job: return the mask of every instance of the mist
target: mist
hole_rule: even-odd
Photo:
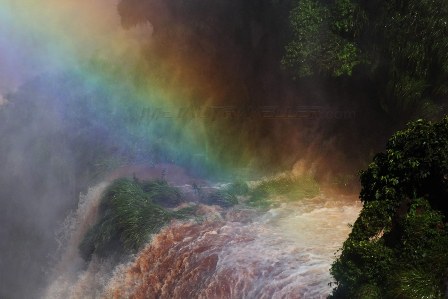
[[[349,83],[322,79],[316,76],[298,81],[280,64],[291,32],[286,29],[292,1],[200,1],[125,0],[79,1],[34,0],[19,1],[0,0],[0,58],[0,253],[0,298],[38,298],[43,296],[54,268],[64,251],[64,221],[76,210],[80,196],[99,183],[115,169],[127,165],[170,163],[183,167],[189,174],[224,181],[236,173],[252,179],[300,168],[320,181],[348,194],[358,190],[357,172],[366,166],[374,153],[382,149],[387,136],[414,116],[396,120],[368,97],[362,86],[356,87],[351,95],[340,93],[340,86]],[[179,110],[192,108],[199,114],[214,111],[213,117],[179,117]]]

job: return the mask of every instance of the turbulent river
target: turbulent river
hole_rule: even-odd
[[[93,258],[88,265],[78,256],[77,245],[89,226],[94,222],[100,196],[108,183],[100,183],[81,199],[79,209],[66,223],[66,238],[62,243],[64,247],[60,262],[55,268],[53,281],[46,290],[45,298],[325,298],[331,291],[329,269],[337,251],[350,232],[349,224],[354,222],[361,208],[355,197],[322,194],[316,197],[295,203],[284,203],[266,212],[239,206],[229,209],[224,209],[213,206],[200,206],[204,217],[194,221],[174,221],[152,237],[152,241],[136,255],[117,265],[112,261]]]

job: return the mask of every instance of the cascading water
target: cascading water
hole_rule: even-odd
[[[241,206],[225,209],[214,206],[200,206],[201,220],[174,221],[155,235],[146,247],[128,261],[116,266],[109,260],[93,258],[87,266],[75,254],[80,235],[86,231],[86,221],[90,223],[96,210],[100,193],[106,187],[104,183],[90,190],[78,212],[72,228],[72,237],[68,242],[62,261],[55,271],[55,279],[46,292],[45,298],[270,298],[324,298],[331,292],[329,268],[336,252],[346,238],[350,230],[349,224],[354,222],[362,206],[353,198],[340,195],[321,195],[295,203],[284,203],[277,207],[264,212]]]
[[[36,186],[42,187],[42,201],[34,200],[35,190],[22,193],[14,211],[32,211],[36,205],[39,211],[29,226],[40,224],[35,234],[48,234],[53,237],[54,227],[68,210],[68,203],[98,173],[106,172],[120,163],[170,162],[178,163],[194,173],[220,172],[225,178],[237,169],[250,169],[269,160],[276,171],[290,165],[299,155],[313,161],[314,155],[325,156],[311,146],[299,145],[306,132],[314,132],[314,126],[274,119],[270,123],[250,107],[244,107],[252,91],[246,89],[259,79],[244,83],[239,76],[250,76],[244,70],[236,53],[249,50],[238,42],[222,48],[221,33],[216,47],[228,52],[235,67],[230,71],[220,69],[227,61],[222,54],[212,51],[209,56],[182,50],[185,40],[176,40],[185,33],[181,20],[173,19],[172,33],[154,38],[152,25],[146,25],[124,30],[116,8],[119,0],[87,1],[4,1],[0,6],[0,44],[9,45],[0,51],[10,66],[0,70],[0,78],[21,82],[10,88],[19,90],[13,95],[0,97],[1,110],[10,101],[18,114],[34,115],[34,121],[12,115],[4,136],[13,136],[14,128],[23,128],[23,138],[10,138],[12,145],[3,149],[11,166],[4,169],[17,169],[17,190],[29,185],[28,177],[39,177],[46,169],[28,173],[29,163],[18,162],[23,156],[42,165],[54,165],[54,171]],[[285,203],[266,212],[242,206],[225,209],[214,206],[200,206],[203,216],[200,220],[178,221],[172,222],[152,238],[151,242],[135,256],[116,266],[116,261],[94,257],[88,264],[78,255],[78,246],[90,226],[94,224],[101,195],[109,183],[104,182],[91,189],[80,201],[80,208],[66,223],[61,243],[60,260],[53,270],[53,277],[44,294],[45,298],[151,297],[170,298],[310,297],[315,299],[329,293],[331,279],[328,272],[335,251],[340,247],[360,209],[352,200],[324,195],[294,203]],[[199,112],[206,112],[217,105],[234,105],[244,119],[228,117],[227,108],[217,110],[216,118],[198,116],[178,117],[185,107],[200,106]],[[190,191],[184,199],[194,198],[191,185],[179,169],[168,168],[167,179]],[[29,270],[27,265],[15,275],[20,286],[29,284],[22,272]],[[40,246],[49,252],[30,255],[28,249],[23,256],[53,255],[52,246]],[[30,278],[43,274],[41,262],[30,268],[38,268]],[[134,169],[138,176],[152,176],[152,171]],[[10,225],[31,217],[23,212]],[[282,93],[274,96],[287,101],[291,96]],[[217,70],[236,77],[229,81],[228,75],[216,76]],[[8,286],[7,295],[21,288]],[[64,145],[62,155],[51,154],[59,151],[59,144]],[[124,175],[119,171],[109,177],[114,179]],[[40,138],[40,133],[51,132],[46,139]],[[35,294],[31,286],[24,294]],[[6,235],[16,232],[15,228],[6,231]],[[30,131],[22,123],[32,124]],[[215,37],[209,46],[214,50]],[[14,261],[8,269],[17,268]],[[14,254],[15,246],[7,247]],[[195,38],[187,44],[197,44]],[[64,192],[52,192],[60,187]],[[279,157],[289,157],[280,162]]]

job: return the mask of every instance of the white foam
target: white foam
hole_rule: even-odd
[[[215,255],[219,257],[214,271],[203,275],[209,275],[208,284],[196,287],[206,289],[220,284],[222,278],[231,276],[232,284],[230,291],[230,298],[325,298],[331,291],[329,284],[332,280],[329,269],[335,257],[335,253],[349,234],[350,228],[347,224],[354,222],[362,206],[354,201],[340,200],[333,198],[316,197],[296,203],[284,204],[262,215],[257,216],[249,222],[239,222],[233,219],[208,220],[208,223],[217,223],[211,228],[205,224],[196,224],[202,228],[197,235],[188,235],[176,246],[176,250],[163,251],[163,255],[175,255],[182,247],[188,252],[193,252],[216,238],[223,240],[217,248],[208,249],[195,259]],[[76,298],[79,294],[95,297],[105,296],[103,289],[109,292],[122,283],[129,283],[125,273],[132,267],[132,263],[120,265],[113,270],[106,261],[93,260],[87,269],[81,271],[72,265],[80,262],[66,256],[58,272],[58,277],[50,287],[45,298],[57,298],[61,295],[67,298]],[[77,248],[78,243],[87,223],[92,221],[91,215],[100,196],[106,185],[101,184],[89,192],[82,200],[74,221],[76,227],[72,227],[71,241],[67,242],[67,252],[73,254]],[[175,230],[182,227],[182,222],[176,222],[170,225]],[[72,271],[77,269],[76,275],[68,275],[63,271]],[[130,284],[137,286],[141,281],[135,281]],[[186,277],[175,277],[180,281]],[[179,273],[187,277],[189,273]]]

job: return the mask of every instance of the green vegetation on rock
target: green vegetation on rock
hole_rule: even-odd
[[[205,200],[204,203],[211,205],[218,205],[224,207],[230,207],[235,205],[238,204],[238,200],[235,194],[233,194],[230,192],[226,190],[217,190],[207,195]]]
[[[224,188],[217,190],[206,195],[202,194],[202,191],[196,187],[198,194],[202,197],[202,201],[206,204],[213,205],[218,205],[222,207],[230,207],[235,205],[239,203],[238,196],[244,196],[248,194],[250,190],[246,182],[242,181],[235,181]]]
[[[178,190],[170,186],[164,181],[158,180],[140,183],[134,180],[124,179],[119,179],[110,186],[105,193],[100,203],[97,222],[86,234],[79,247],[81,255],[85,260],[89,260],[93,254],[100,256],[107,256],[117,252],[118,254],[136,252],[143,244],[149,240],[151,234],[156,233],[172,219],[181,219],[186,218],[193,213],[187,209],[176,211],[170,211],[162,207],[159,203],[163,203],[164,199],[167,199],[170,206],[173,202],[174,197],[177,201],[180,196]]]
[[[158,179],[150,181],[142,182],[141,187],[146,194],[151,198],[154,203],[167,207],[174,207],[180,204],[182,200],[180,191],[176,188],[171,187],[166,180]]]
[[[247,183],[243,181],[235,181],[228,186],[226,187],[226,191],[232,194],[239,196],[244,196],[248,194],[250,190],[250,189]]]
[[[264,180],[249,192],[249,205],[266,208],[272,205],[275,199],[278,199],[279,197],[287,199],[289,201],[294,201],[309,197],[313,197],[319,194],[319,185],[313,178],[309,177],[280,176],[282,177],[273,178]]]

